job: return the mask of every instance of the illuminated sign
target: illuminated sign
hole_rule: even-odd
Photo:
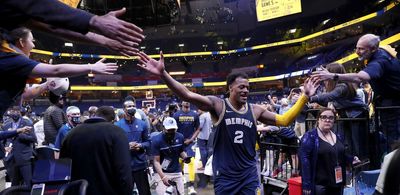
[[[302,12],[301,4],[301,0],[256,0],[256,6],[257,18],[259,22],[276,18],[293,14],[300,13]]]
[[[61,0],[59,1],[65,4],[71,6],[69,7],[77,8],[78,4],[79,4],[80,0]]]

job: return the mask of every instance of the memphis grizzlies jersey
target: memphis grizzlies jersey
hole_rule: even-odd
[[[225,99],[223,110],[216,124],[217,125],[214,145],[213,166],[214,176],[228,177],[234,179],[243,179],[243,177],[250,177],[256,168],[256,154],[255,147],[257,135],[256,122],[250,104],[246,103],[244,111],[236,111],[230,103],[228,99]]]

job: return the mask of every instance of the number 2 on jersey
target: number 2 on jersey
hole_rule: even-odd
[[[234,132],[236,133],[235,134],[234,143],[238,143],[242,144],[243,142],[243,131],[238,130]]]

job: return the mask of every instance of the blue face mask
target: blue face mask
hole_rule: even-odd
[[[75,117],[71,117],[71,121],[75,124],[80,124],[81,122],[81,118],[77,116]]]

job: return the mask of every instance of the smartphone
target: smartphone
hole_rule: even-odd
[[[31,190],[31,191],[30,195],[44,195],[45,185],[44,183],[40,184],[34,184]]]

